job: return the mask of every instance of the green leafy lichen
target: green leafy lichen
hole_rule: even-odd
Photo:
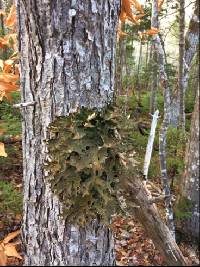
[[[48,156],[51,158],[45,164],[45,170],[48,171],[48,178],[50,182],[52,190],[63,204],[63,216],[70,222],[79,224],[83,224],[90,219],[95,218],[98,214],[104,222],[108,222],[111,214],[120,210],[116,196],[116,188],[118,187],[123,168],[122,163],[117,148],[119,141],[117,135],[117,125],[116,116],[110,108],[103,111],[91,110],[83,108],[78,112],[67,117],[60,117],[50,125],[48,131],[49,135],[48,146]]]

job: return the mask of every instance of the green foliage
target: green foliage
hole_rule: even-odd
[[[0,109],[0,130],[4,130],[4,134],[7,135],[11,135],[15,136],[21,134],[21,122],[20,117],[21,119],[20,111],[14,108],[13,109],[13,104],[19,102],[20,95],[19,92],[15,92],[11,94],[13,99],[12,102],[10,102],[6,99],[5,99],[1,102]]]
[[[168,78],[169,86],[171,89],[173,88],[176,81],[176,66],[170,63],[167,63],[166,66],[166,70]]]
[[[192,215],[192,214],[191,210],[193,206],[192,201],[185,197],[181,197],[175,207],[175,215],[177,219],[187,219],[191,217]]]
[[[20,214],[22,211],[22,195],[12,184],[5,181],[1,181],[0,179],[0,214],[10,214],[8,213]]]
[[[178,149],[183,149],[185,144],[185,134],[183,130],[178,128],[175,128],[171,126],[168,128],[167,135],[167,143],[171,149],[177,150]]]
[[[141,108],[140,112],[144,115],[145,113],[146,115],[148,114],[150,110],[150,106],[151,92],[146,92],[148,93],[143,93],[141,99],[141,105],[140,109]],[[163,108],[164,104],[164,101],[162,93],[159,91],[157,94],[157,109],[162,113]],[[130,106],[133,110],[135,108],[135,104],[136,104],[134,97],[131,101],[130,99]]]
[[[87,221],[99,215],[104,222],[109,222],[110,215],[120,210],[116,196],[116,191],[123,169],[122,163],[119,155],[117,151],[118,140],[116,136],[117,126],[116,114],[112,110],[108,109],[102,111],[83,109],[78,112],[67,117],[59,118],[49,126],[49,132],[48,149],[50,159],[45,162],[45,169],[48,173],[48,178],[51,184],[52,191],[58,196],[63,205],[63,215],[68,221],[83,225]]]
[[[190,91],[192,90],[188,90],[186,91],[185,104],[185,112],[188,113],[192,113],[194,108],[195,99],[195,95]]]
[[[167,167],[169,174],[169,175],[173,177],[178,175],[178,176],[182,174],[184,169],[184,160],[185,146],[186,142],[185,133],[180,129],[174,128],[170,126],[168,129],[167,134]]]
[[[148,137],[147,135],[143,135],[138,131],[134,131],[134,134],[133,132],[132,137],[134,141],[135,148],[137,148],[141,150],[145,150],[146,149],[147,141],[148,141]]]

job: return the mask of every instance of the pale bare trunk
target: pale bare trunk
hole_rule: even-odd
[[[157,54],[155,50],[152,53],[152,60],[151,58],[152,63],[151,64],[152,68],[152,72],[151,79],[152,79],[151,84],[151,94],[150,109],[150,113],[153,115],[157,108],[157,98],[158,82],[158,71]]]

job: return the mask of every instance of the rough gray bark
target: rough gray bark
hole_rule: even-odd
[[[184,96],[185,98],[184,89],[184,62],[185,54],[184,56],[185,48],[184,36],[185,28],[185,2],[184,0],[180,0],[178,1],[179,5],[179,67],[178,75],[179,91],[180,106],[179,115],[179,124],[182,129],[185,130],[185,102]]]
[[[114,61],[117,23],[120,4],[119,0],[96,1],[92,0],[69,1],[65,0],[56,1],[44,0],[17,0],[20,62],[21,72],[21,99],[23,103],[36,101],[35,106],[22,107],[23,125],[24,190],[23,240],[25,247],[25,265],[57,266],[62,265],[104,265],[114,265],[114,244],[110,230],[95,220],[85,228],[69,225],[61,218],[62,206],[57,197],[53,195],[44,170],[44,163],[48,158],[48,150],[47,145],[44,141],[49,138],[47,126],[58,117],[65,116],[83,106],[90,108],[96,107],[100,109],[112,101],[114,88]]]
[[[126,58],[126,39],[122,37],[119,39],[118,50],[118,54],[117,73],[117,77],[116,77],[118,82],[117,83],[117,95],[122,95],[123,93],[123,84],[124,70]],[[124,22],[122,26],[122,31],[126,30],[125,29],[125,24]]]
[[[159,36],[158,34],[153,37],[154,49],[157,54],[158,65],[160,76],[160,81],[163,89],[164,101],[164,116],[162,125],[160,130],[159,137],[159,148],[160,162],[161,172],[163,187],[163,191],[165,196],[166,218],[167,224],[174,238],[175,238],[175,230],[173,216],[173,211],[172,207],[169,180],[167,172],[166,153],[166,136],[168,128],[170,123],[171,117],[171,97],[170,90],[168,82],[168,79],[165,67],[165,57],[164,50]],[[151,26],[158,29],[158,4],[157,0],[154,0],[152,6],[152,17]]]
[[[195,5],[194,12],[190,21],[188,29],[186,34],[184,44],[185,42],[185,52],[184,65],[183,84],[183,91],[184,95],[187,89],[190,70],[192,61],[198,49],[199,41],[199,0],[196,0]],[[179,92],[179,91],[175,89],[173,93],[171,108],[172,113],[171,122],[174,127],[177,127],[179,122],[180,101]]]
[[[180,206],[182,205],[182,201],[186,198],[189,202],[189,210],[192,214],[186,218],[182,220],[181,227],[181,231],[190,236],[195,236],[193,237],[199,238],[199,219],[200,215],[199,210],[200,206],[199,205],[199,185],[200,187],[199,178],[199,91],[198,89],[195,106],[192,119],[190,135],[186,150],[185,163],[185,169],[181,191]]]

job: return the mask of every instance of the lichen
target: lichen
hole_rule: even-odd
[[[49,140],[46,140],[48,149],[48,159],[45,163],[45,170],[48,174],[47,179],[49,180],[53,194],[56,194],[63,205],[63,210],[62,215],[67,221],[83,225],[89,220],[99,215],[104,222],[109,222],[110,215],[120,210],[120,208],[116,197],[116,193],[124,167],[118,151],[119,137],[116,133],[117,131],[117,124],[116,115],[110,107],[102,111],[98,111],[94,109],[90,110],[83,108],[76,113],[71,114],[67,117],[61,117],[56,119],[48,128]]]

